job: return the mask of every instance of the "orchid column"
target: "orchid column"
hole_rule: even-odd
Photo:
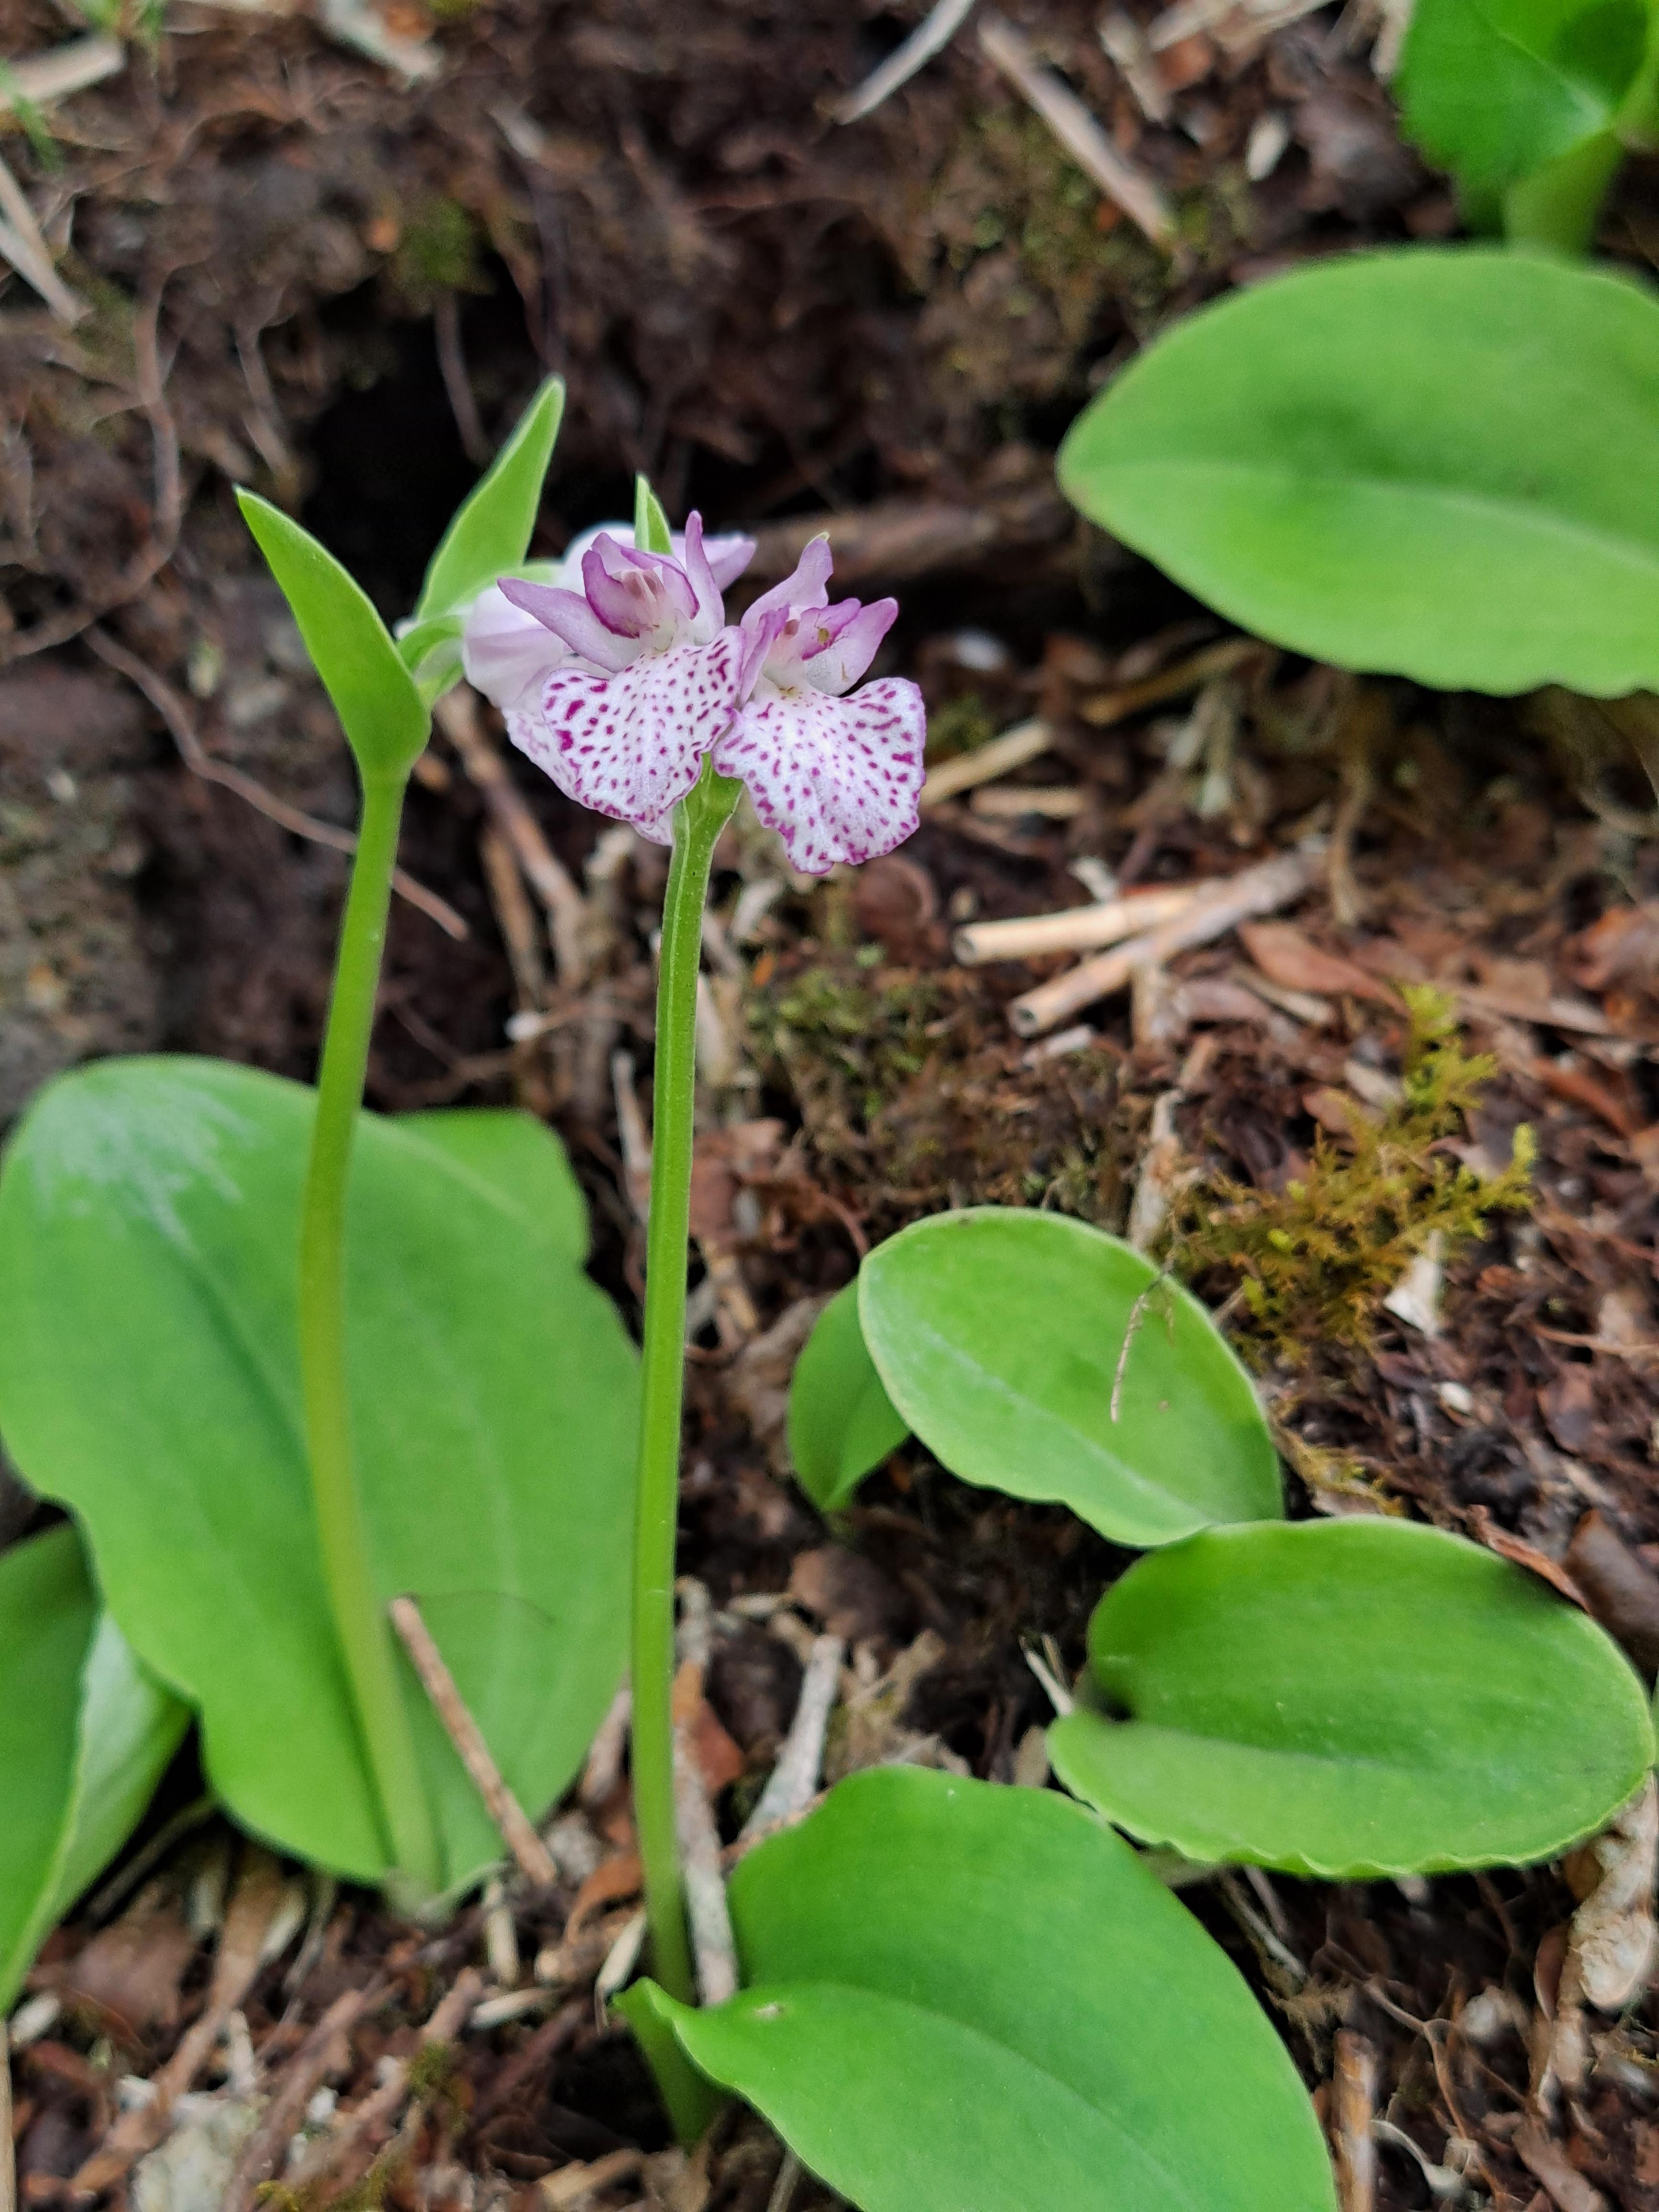
[[[753,553],[750,540],[703,541],[699,517],[690,516],[683,541],[671,540],[657,503],[642,489],[634,546],[601,532],[580,557],[581,592],[507,579],[477,607],[465,644],[468,675],[502,708],[512,740],[571,798],[672,847],[659,981],[633,1618],[633,1784],[655,1973],[672,1995],[690,2002],[694,1993],[674,1810],[672,1689],[674,1655],[673,1592],[683,1397],[690,1191],[694,1129],[696,1001],[702,920],[715,845],[744,787],[799,872],[815,875],[889,851],[915,830],[923,770],[925,715],[918,688],[902,678],[874,682],[848,697],[897,613],[896,602],[828,604],[830,550],[823,538],[809,545],[795,574],[756,602],[737,626],[726,623],[721,592]]]

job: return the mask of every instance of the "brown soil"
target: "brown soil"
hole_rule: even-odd
[[[714,1638],[706,1692],[739,1771],[723,1790],[730,1831],[763,1778],[800,1679],[797,1645],[825,1624],[887,1683],[831,1753],[849,1764],[922,1738],[921,1754],[1009,1780],[1048,1709],[1024,1647],[1051,1637],[1065,1667],[1102,1585],[1124,1563],[1057,1510],[1019,1507],[944,1476],[912,1445],[827,1529],[786,1478],[781,1394],[815,1300],[848,1279],[860,1249],[920,1213],[981,1200],[1056,1206],[1121,1231],[1164,1094],[1184,1162],[1281,1195],[1311,1158],[1339,1096],[1381,1111],[1405,1018],[1386,979],[1431,981],[1498,1065],[1478,1114],[1449,1141],[1488,1164],[1524,1119],[1540,1144],[1528,1214],[1498,1218],[1449,1260],[1438,1334],[1369,1306],[1360,1345],[1314,1314],[1267,1377],[1297,1510],[1407,1510],[1563,1573],[1650,1672],[1659,1662],[1659,1491],[1653,1393],[1656,1216],[1659,1216],[1659,874],[1640,806],[1599,720],[1509,703],[1348,685],[1265,652],[1204,690],[1207,753],[1171,764],[1188,699],[1090,718],[1113,685],[1178,664],[1220,627],[1072,521],[1048,481],[1054,441],[1103,372],[1169,313],[1289,257],[1454,226],[1445,189],[1401,148],[1364,55],[1345,52],[1332,9],[1231,58],[1203,40],[1170,58],[1183,128],[1148,125],[1073,0],[1017,9],[1120,143],[1176,197],[1188,257],[1179,278],[1058,154],[968,37],[865,124],[838,129],[826,106],[888,51],[915,12],[830,0],[491,0],[436,9],[441,69],[408,90],[306,15],[235,14],[179,0],[155,48],[50,116],[53,161],[14,131],[8,157],[91,312],[71,332],[15,279],[0,299],[5,613],[0,653],[0,1117],[55,1069],[112,1050],[219,1053],[294,1075],[309,1073],[343,860],[181,759],[197,745],[261,793],[328,824],[349,823],[352,790],[337,730],[234,514],[234,480],[294,501],[389,612],[403,611],[437,530],[538,377],[567,376],[570,399],[538,550],[625,507],[635,467],[677,510],[757,526],[775,574],[804,517],[836,509],[858,587],[905,596],[894,659],[927,688],[940,750],[1042,712],[1054,750],[1014,781],[1072,787],[1067,820],[939,808],[900,856],[817,890],[786,884],[738,958],[696,1225],[723,1288],[695,1350],[681,1568],[708,1589]],[[1519,2149],[1548,2044],[1571,1891],[1559,1868],[1412,1886],[1204,1885],[1186,1893],[1280,2022],[1334,2132],[1365,2092],[1435,2166],[1496,2206],[1659,2212],[1659,2014],[1597,2021],[1577,2093],[1541,2106],[1554,2180]],[[648,1097],[651,931],[660,857],[642,846],[596,871],[599,826],[517,763],[514,783],[605,922],[603,969],[587,993],[564,986],[482,860],[484,807],[455,752],[436,743],[412,793],[403,858],[465,933],[401,905],[394,921],[370,1103],[393,1110],[442,1101],[532,1104],[560,1128],[589,1185],[608,1287],[631,1300],[640,1236],[627,1197],[607,1055],[620,1046]],[[372,2185],[395,2206],[532,2206],[540,2179],[631,2149],[595,2203],[760,2209],[773,2197],[779,2148],[756,2122],[732,2120],[687,2170],[626,2038],[596,2024],[587,1985],[630,1911],[626,1795],[597,1786],[566,1815],[556,1890],[508,1890],[526,1969],[517,2016],[416,2067],[412,2100],[390,2107],[306,2203]],[[1087,1010],[1092,1034],[1048,1057],[1017,1042],[1006,1002],[1055,965],[955,965],[950,929],[969,918],[1040,912],[1083,897],[1091,859],[1145,883],[1229,872],[1346,815],[1354,825],[1352,900],[1340,924],[1322,884],[1295,912],[1296,928],[1379,986],[1308,984],[1319,1005],[1206,1018],[1120,1001]],[[150,2075],[201,2006],[232,1865],[216,1826],[172,1845],[137,1894],[82,1910],[36,1974],[58,2021],[15,2055],[22,2202],[70,2202],[67,2181],[115,2124],[116,2084]],[[487,1954],[475,1908],[435,1939],[392,1925],[370,1899],[309,1897],[318,1941],[264,1969],[240,2005],[266,2086],[371,2095],[387,2059]],[[1651,176],[1623,185],[1603,243],[1636,258],[1659,244]],[[1427,2204],[1432,2176],[1395,2139],[1379,2149],[1376,2205]],[[759,836],[732,836],[720,855],[722,910],[779,872]],[[3,0],[0,50],[20,56],[65,35],[47,0]],[[1237,1283],[1184,1218],[1180,1261],[1221,1304]],[[1245,176],[1252,125],[1270,108],[1290,149],[1264,183]],[[378,1990],[352,2028],[320,2054],[306,2038],[336,2001]],[[1237,939],[1183,957],[1176,978],[1237,983]],[[508,1043],[507,1018],[544,1012],[538,1041]],[[1246,1349],[1267,1353],[1246,1307],[1228,1307]],[[417,7],[387,6],[394,28],[430,28]]]

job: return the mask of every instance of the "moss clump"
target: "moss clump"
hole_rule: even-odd
[[[930,764],[974,750],[997,735],[998,723],[979,692],[968,692],[949,701],[929,714],[927,738],[927,757]]]
[[[814,1134],[831,1150],[858,1152],[862,1135],[884,1104],[925,1066],[932,1049],[926,1030],[940,1011],[941,992],[933,979],[902,969],[882,969],[879,947],[866,946],[817,963],[757,996],[750,1015],[765,1054],[782,1062]]]
[[[1171,1266],[1188,1279],[1223,1270],[1237,1277],[1247,1348],[1297,1367],[1321,1344],[1368,1345],[1381,1303],[1419,1256],[1431,1250],[1446,1260],[1484,1233],[1494,1212],[1526,1210],[1532,1202],[1533,1132],[1524,1124],[1515,1131],[1510,1163],[1499,1175],[1486,1178],[1446,1154],[1443,1141],[1461,1131],[1497,1068],[1492,1058],[1463,1051],[1449,1000],[1431,988],[1405,987],[1409,1024],[1400,1103],[1377,1120],[1353,1105],[1349,1144],[1342,1148],[1320,1134],[1307,1175],[1274,1194],[1220,1179],[1191,1193],[1172,1246]]]
[[[471,215],[453,198],[436,196],[410,210],[391,264],[391,279],[397,290],[416,313],[429,313],[438,295],[445,292],[478,292],[487,289],[480,267],[478,234]]]

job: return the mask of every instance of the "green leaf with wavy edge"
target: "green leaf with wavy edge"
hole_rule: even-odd
[[[1089,1627],[1091,1678],[1112,1718],[1080,1707],[1049,1729],[1050,1758],[1065,1784],[1133,1835],[1197,1859],[1244,1861],[1311,1875],[1354,1880],[1541,1860],[1596,1830],[1640,1784],[1655,1755],[1645,1695],[1627,1661],[1601,1629],[1520,1568],[1471,1543],[1417,1523],[1358,1518],[1212,1530],[1138,1563],[1103,1597]]]
[[[643,1982],[622,2001],[629,2018],[668,2022],[694,2064],[752,2103],[817,2176],[869,2212],[1334,2212],[1329,2164],[1309,2100],[1282,2045],[1227,1958],[1126,1845],[1083,1809],[1051,1793],[995,1786],[927,1771],[890,1767],[855,1774],[805,1821],[750,1853],[730,1885],[732,1919],[748,1987],[721,2008],[692,2010]]]
[[[429,727],[428,712],[394,641],[372,603],[342,564],[296,522],[269,502],[239,487],[236,496],[243,515],[290,608],[365,780],[404,779],[427,743]]]
[[[1074,422],[1060,453],[1060,483],[1073,503],[1231,619],[1276,643],[1347,668],[1404,674],[1427,684],[1509,693],[1555,682],[1599,697],[1659,685],[1659,305],[1650,288],[1627,276],[1497,248],[1415,246],[1401,252],[1345,255],[1236,294],[1179,322],[1144,352]]]
[[[565,390],[562,379],[548,378],[540,386],[485,474],[457,510],[429,563],[413,618],[418,622],[464,611],[480,591],[524,561],[532,537],[563,410]]]
[[[205,1767],[228,1808],[253,1832],[337,1873],[370,1881],[386,1873],[371,1781],[362,1761],[321,1579],[301,1435],[295,1325],[299,1201],[314,1095],[303,1086],[210,1060],[102,1061],[48,1085],[15,1134],[0,1178],[0,1433],[31,1484],[73,1507],[87,1532],[110,1609],[144,1662],[202,1711]],[[575,1264],[576,1218],[558,1165],[524,1170],[526,1151],[558,1152],[553,1136],[502,1115],[470,1139],[363,1115],[356,1133],[347,1231],[348,1345],[358,1473],[380,1594],[413,1592],[511,1786],[534,1817],[571,1778],[613,1693],[624,1657],[632,1509],[636,1360],[613,1308]],[[500,1858],[500,1839],[411,1672],[404,1681],[445,1857],[447,1887]]]
[[[1435,161],[1475,191],[1497,191],[1528,176],[1610,129],[1641,68],[1649,32],[1649,9],[1637,0],[1420,0],[1412,18],[1394,88],[1401,104],[1406,135]]]
[[[0,1790],[6,1812],[0,1826],[0,2013],[10,2008],[46,1932],[119,1849],[139,1820],[189,1723],[189,1711],[141,1666],[100,1604],[88,1577],[78,1534],[65,1524],[0,1553]]]
[[[1114,1541],[1141,1547],[1167,1543],[1212,1522],[1264,1518],[1282,1511],[1276,1451],[1249,1377],[1203,1306],[1122,1241],[1057,1213],[985,1207],[933,1217],[902,1231],[866,1256],[857,1281],[862,1338],[893,1407],[945,1468],[963,1479],[1018,1497],[1060,1501]]]
[[[787,1437],[790,1455],[803,1487],[822,1511],[837,1510],[851,1498],[863,1478],[883,1462],[909,1433],[908,1425],[893,1407],[866,1347],[859,1320],[857,1282],[837,1292],[819,1316],[793,1370],[788,1398]]]

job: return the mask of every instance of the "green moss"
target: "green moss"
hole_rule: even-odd
[[[931,764],[976,749],[997,734],[998,723],[979,693],[969,692],[951,700],[929,714],[927,737],[927,757]]]
[[[1409,1025],[1399,1104],[1376,1120],[1353,1105],[1349,1144],[1339,1147],[1321,1133],[1307,1174],[1276,1194],[1218,1179],[1190,1193],[1170,1254],[1174,1270],[1189,1279],[1223,1271],[1236,1277],[1245,1348],[1296,1367],[1320,1344],[1367,1345],[1382,1303],[1418,1257],[1432,1249],[1444,1261],[1484,1233],[1494,1212],[1526,1210],[1531,1204],[1534,1139],[1525,1124],[1516,1130],[1510,1164],[1497,1176],[1485,1177],[1445,1153],[1442,1140],[1461,1131],[1497,1068],[1492,1057],[1464,1053],[1449,1000],[1430,988],[1406,987]]]
[[[407,211],[401,239],[392,259],[391,281],[411,307],[421,313],[429,312],[438,295],[446,291],[480,292],[487,289],[480,268],[478,233],[471,216],[453,198],[434,196]]]
[[[927,1024],[940,1009],[940,991],[933,979],[902,970],[882,971],[862,956],[880,951],[866,945],[808,968],[773,989],[758,994],[750,1012],[764,1054],[782,1062],[808,1118],[823,1129],[838,1127],[849,1137],[860,1136],[886,1102],[921,1070],[928,1057]]]

